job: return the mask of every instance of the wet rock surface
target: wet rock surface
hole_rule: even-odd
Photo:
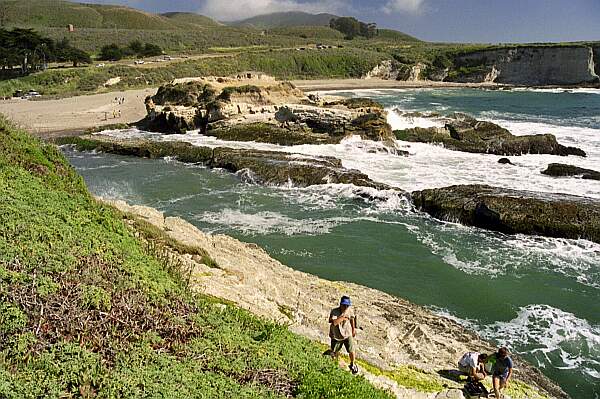
[[[352,184],[362,187],[367,187],[386,190],[392,188],[384,184],[374,182],[368,176],[357,170],[344,168],[340,160],[332,157],[312,157],[284,152],[253,150],[255,149],[236,149],[224,147],[213,148],[193,145],[187,142],[173,141],[157,141],[137,139],[117,139],[113,137],[101,135],[89,135],[77,137],[66,137],[58,140],[58,144],[73,144],[80,150],[95,150],[108,153],[156,159],[166,157],[175,157],[178,161],[186,163],[200,163],[212,168],[221,168],[233,173],[239,173],[244,178],[256,183],[280,185],[291,184],[302,187],[313,185],[333,183]]]
[[[473,153],[484,153],[507,156],[515,156],[525,154],[546,154],[564,156],[571,155],[586,156],[585,152],[578,148],[565,146],[558,143],[555,136],[550,134],[544,134],[520,136],[516,136],[500,126],[491,122],[477,120],[467,115],[457,114],[443,120],[447,121],[443,127],[415,128],[394,131],[395,136],[400,140],[412,142],[433,143],[443,144],[445,148],[452,150]]]
[[[600,200],[561,194],[550,194],[500,188],[483,185],[459,185],[450,187],[422,190],[411,193],[416,208],[442,220],[455,222],[509,234],[524,234],[573,239],[586,239],[600,244]]]
[[[600,180],[600,172],[594,170],[582,168],[571,165],[554,163],[548,165],[547,169],[541,172],[542,174],[550,176],[559,177],[579,177],[583,179],[594,180]]]

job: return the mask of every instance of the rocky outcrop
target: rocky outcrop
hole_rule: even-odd
[[[558,143],[554,135],[548,134],[517,136],[511,134],[508,130],[490,122],[480,121],[463,114],[455,114],[452,118],[448,119],[444,127],[416,128],[394,131],[395,136],[400,140],[412,142],[435,143],[443,144],[446,149],[474,153],[484,153],[508,156],[527,154],[547,154],[564,156],[569,155],[586,156],[585,152],[578,148],[564,146]]]
[[[375,78],[387,80],[410,81],[420,81],[422,74],[426,67],[426,65],[419,63],[412,65],[405,64],[391,60],[384,60],[365,75],[364,74],[363,79],[370,79]]]
[[[585,46],[520,46],[518,47],[498,48],[471,52],[457,56],[454,60],[454,67],[446,80],[460,82],[475,82],[492,81],[497,83],[517,85],[575,85],[595,83],[599,81],[598,71],[594,67],[594,48]]]
[[[173,157],[181,162],[203,164],[210,168],[218,168],[239,174],[248,181],[265,184],[282,185],[291,184],[302,187],[314,185],[333,183],[352,184],[356,186],[380,189],[392,189],[387,185],[374,182],[366,175],[357,170],[343,168],[341,160],[331,157],[312,157],[284,152],[264,151],[249,149],[237,149],[222,147],[215,148],[196,146],[186,142],[176,141],[158,141],[135,139],[119,139],[102,135],[90,135],[77,137],[67,137],[58,140],[58,144],[73,144],[80,150],[96,150],[108,153],[156,159],[156,158]]]
[[[479,185],[465,185],[423,190],[411,193],[415,207],[439,219],[460,223],[509,234],[523,234],[574,239],[585,239],[600,243],[600,200],[561,194],[545,194]]]
[[[190,270],[193,289],[204,294],[225,299],[258,315],[288,326],[291,331],[328,345],[326,314],[342,295],[350,295],[357,307],[359,358],[385,370],[394,370],[401,366],[418,368],[420,381],[434,382],[445,390],[440,393],[425,392],[401,386],[382,375],[374,376],[361,366],[361,374],[378,386],[388,388],[399,398],[424,399],[463,398],[458,383],[438,377],[442,369],[454,369],[458,358],[467,351],[493,352],[494,346],[455,322],[437,315],[423,307],[374,289],[351,283],[330,281],[289,268],[271,257],[257,245],[244,243],[228,236],[206,234],[181,218],[167,217],[150,207],[130,206],[121,201],[110,203],[127,214],[139,217],[161,229],[173,239],[190,247],[204,248],[210,257],[218,264],[218,268],[203,265],[199,256],[178,255],[186,270]],[[515,379],[530,384],[530,389],[520,385],[518,398],[568,397],[558,386],[519,356],[515,356]],[[485,382],[488,387],[491,383],[489,378]]]
[[[308,97],[288,82],[276,83],[266,81],[272,85],[265,86],[245,85],[225,86],[228,82],[194,80],[160,87],[155,95],[146,99],[147,117],[138,125],[143,129],[165,133],[185,133],[191,130],[199,130],[201,134],[205,134],[233,139],[259,141],[280,144],[304,144],[337,143],[349,135],[358,135],[365,139],[381,141],[390,146],[394,147],[394,137],[390,126],[387,122],[386,112],[381,105],[369,99],[344,99],[333,101],[324,101],[315,96]],[[262,128],[265,134],[259,138]]]
[[[600,180],[600,172],[594,170],[582,168],[571,165],[554,163],[548,165],[547,169],[540,173],[550,176],[559,177],[575,176],[579,177],[583,179],[596,180]]]

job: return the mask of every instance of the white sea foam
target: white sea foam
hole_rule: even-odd
[[[485,233],[480,229],[454,223],[440,222],[431,219],[431,224],[416,224],[412,230],[419,241],[450,265],[468,274],[484,275],[492,278],[508,274],[516,276],[530,272],[522,266],[536,264],[536,270],[544,270],[550,274],[559,274],[574,280],[581,284],[600,289],[600,244],[585,240],[575,240],[523,235],[507,235],[489,232]]]
[[[277,212],[265,211],[254,213],[246,213],[236,209],[227,208],[216,212],[205,212],[195,217],[196,220],[233,229],[245,235],[254,235],[279,234],[291,236],[294,235],[319,235],[328,233],[335,227],[341,224],[348,223],[353,219],[340,217],[316,220],[312,219],[295,219]]]
[[[483,327],[481,334],[486,337],[494,339],[520,353],[525,352],[533,354],[541,364],[551,364],[554,368],[565,369],[579,369],[590,376],[596,378],[600,372],[600,342],[600,326],[592,325],[587,321],[579,318],[572,314],[548,305],[541,305],[535,304],[519,308],[516,318],[507,322],[499,321]]]

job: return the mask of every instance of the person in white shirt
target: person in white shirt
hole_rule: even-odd
[[[480,353],[476,352],[468,352],[463,355],[459,361],[458,364],[459,371],[468,376],[471,380],[475,381],[479,381],[485,379],[486,375],[484,365],[488,357],[487,354]]]

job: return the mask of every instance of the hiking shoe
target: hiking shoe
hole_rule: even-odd
[[[349,368],[352,373],[353,374],[357,374],[358,372],[358,368],[355,364],[351,364],[350,363]]]

